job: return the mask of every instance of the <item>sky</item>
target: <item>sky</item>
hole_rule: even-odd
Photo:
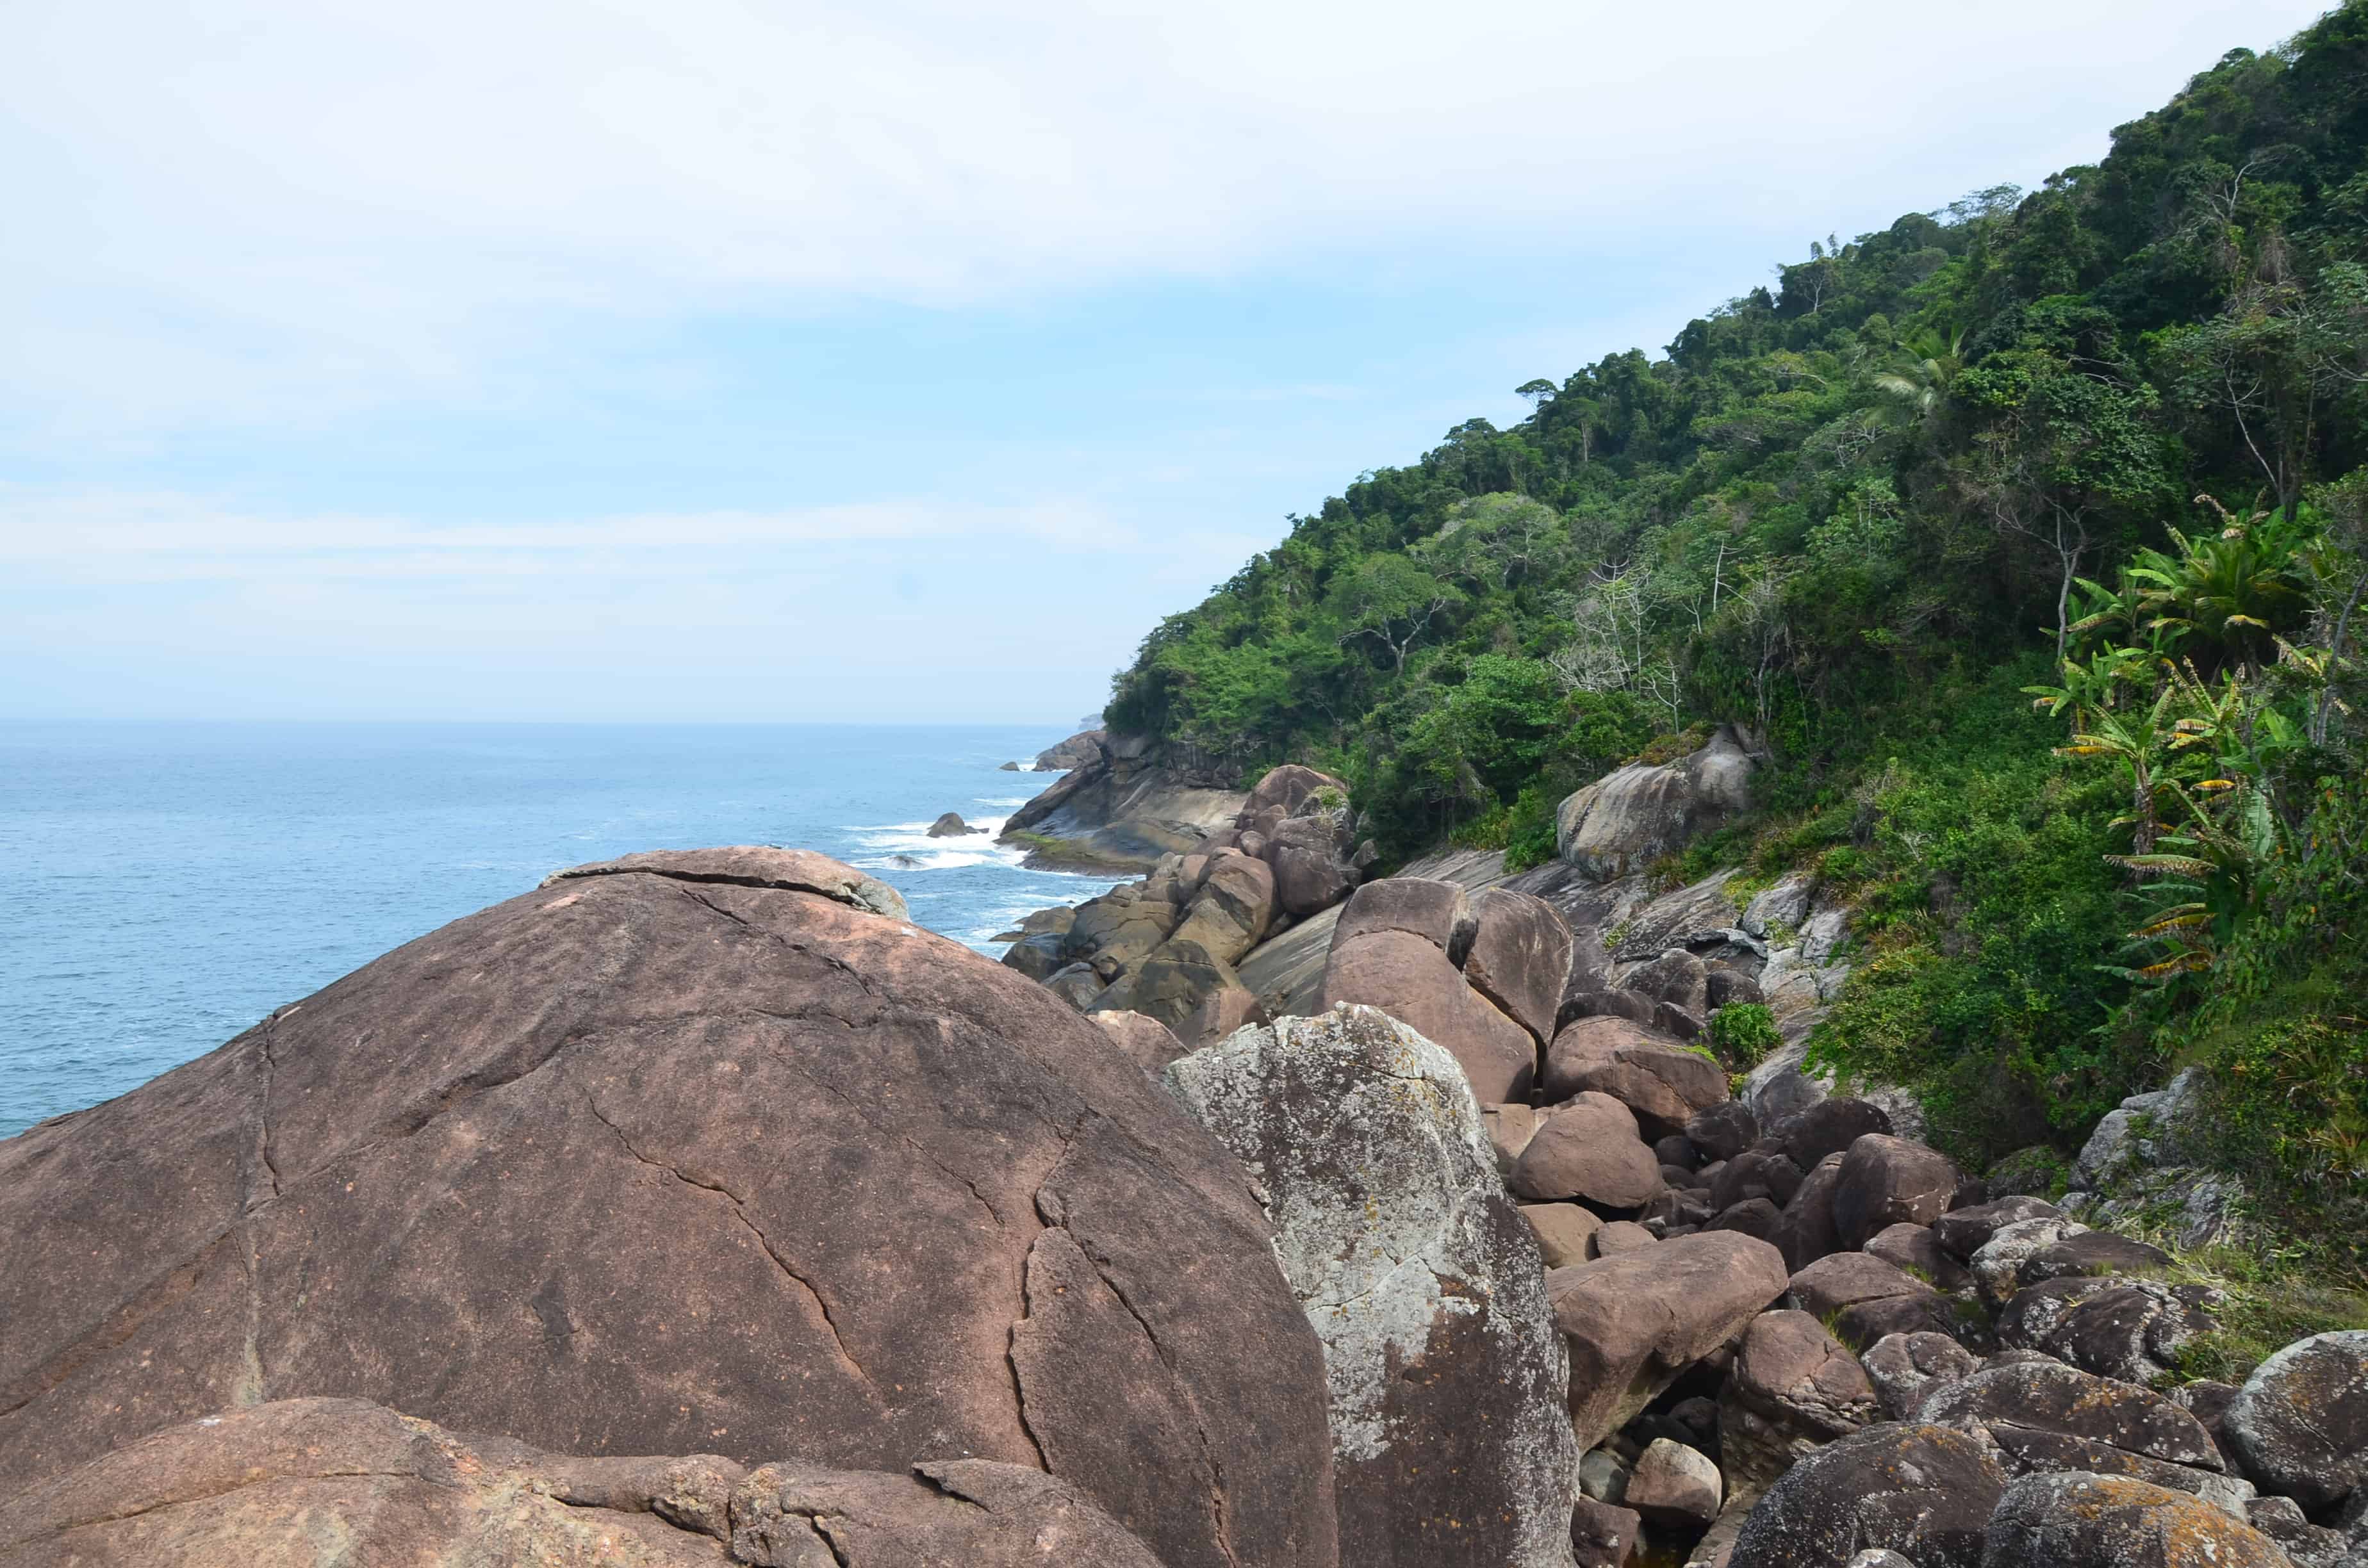
[[[2102,156],[2112,127],[2158,106],[2231,46],[2271,47],[2324,7],[2277,0],[2008,0],[1954,5],[1336,0],[13,0],[0,29],[0,718],[1064,722],[1095,710],[1138,642],[1366,470],[1412,460],[1465,417],[1519,418],[1514,387],[1675,333],[1822,239]]]

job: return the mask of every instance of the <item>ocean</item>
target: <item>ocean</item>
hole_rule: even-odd
[[[118,1095],[226,1040],[269,1013],[448,921],[529,890],[551,870],[643,849],[754,842],[814,848],[865,869],[900,889],[917,924],[994,955],[994,937],[1031,909],[1093,897],[1110,880],[1025,869],[988,835],[930,839],[925,828],[946,810],[990,830],[1057,775],[1000,771],[1065,737],[1065,727],[841,725],[739,726],[84,723],[0,726],[0,1136]]]

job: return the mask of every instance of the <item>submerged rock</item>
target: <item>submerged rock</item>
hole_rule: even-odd
[[[1236,1156],[1264,1191],[1283,1269],[1326,1350],[1343,1561],[1365,1564],[1518,1564],[1556,1568],[1565,1561],[1578,1449],[1565,1409],[1568,1360],[1546,1301],[1538,1250],[1528,1223],[1505,1193],[1471,1091],[1451,1055],[1372,1007],[1342,1006],[1317,1017],[1247,1030],[1170,1064],[1166,1080],[1179,1100]]]

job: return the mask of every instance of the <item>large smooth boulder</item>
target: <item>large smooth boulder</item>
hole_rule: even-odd
[[[1475,1102],[1452,1056],[1373,1008],[1343,1006],[1314,1018],[1285,1018],[1178,1060],[1167,1072],[1169,1089],[1243,1164],[1264,1190],[1283,1270],[1326,1350],[1342,1556],[1358,1563],[1561,1564],[1566,1552],[1578,1449],[1566,1416],[1567,1359],[1546,1301],[1537,1244],[1497,1176]]]
[[[1804,1453],[1879,1419],[1875,1388],[1855,1357],[1811,1315],[1794,1310],[1760,1313],[1747,1330],[1720,1397],[1718,1427],[1723,1467],[1735,1487],[1764,1492]]]
[[[1292,817],[1278,824],[1267,837],[1262,853],[1273,869],[1278,902],[1284,914],[1303,918],[1339,903],[1357,885],[1359,871],[1341,824],[1329,815]]]
[[[2071,1472],[2024,1475],[2006,1489],[1990,1519],[1986,1551],[1979,1560],[1980,1568],[2289,1568],[2289,1560],[2273,1542],[2227,1513],[2192,1495],[2126,1477]]]
[[[1557,1012],[1571,967],[1573,940],[1569,926],[1554,906],[1532,895],[1499,888],[1483,890],[1470,901],[1476,928],[1463,964],[1463,978],[1499,1011],[1523,1028],[1541,1047],[1554,1037]]]
[[[1374,1006],[1411,1027],[1454,1056],[1481,1102],[1493,1104],[1527,1100],[1535,1083],[1539,1044],[1527,1029],[1496,1007],[1466,981],[1462,968],[1478,937],[1478,920],[1462,890],[1445,882],[1408,878],[1382,880],[1357,889],[1338,917],[1317,997],[1319,1012],[1347,1002]]]
[[[1128,1058],[1156,1080],[1169,1062],[1187,1053],[1187,1049],[1172,1031],[1157,1020],[1132,1011],[1102,1011],[1087,1015]]]
[[[1667,1437],[1656,1438],[1647,1445],[1630,1472],[1622,1503],[1647,1522],[1677,1528],[1707,1526],[1717,1515],[1724,1494],[1724,1479],[1717,1465],[1697,1449]]]
[[[1547,1274],[1545,1286],[1557,1324],[1570,1344],[1570,1416],[1581,1448],[1591,1449],[1641,1411],[1686,1369],[1728,1341],[1785,1290],[1781,1256],[1767,1243],[1729,1232],[1691,1234]]]
[[[1835,1228],[1839,1245],[1856,1250],[1892,1224],[1928,1225],[1946,1211],[1961,1178],[1952,1160],[1925,1145],[1882,1133],[1870,1133],[1854,1140],[1847,1150],[1833,1198]]]
[[[309,1568],[326,1563],[613,1563],[664,1568],[729,1563],[899,1568],[919,1562],[962,1562],[968,1568],[1030,1568],[1049,1561],[1160,1568],[1151,1552],[1076,1486],[1030,1467],[961,1458],[920,1461],[908,1471],[849,1471],[790,1461],[750,1471],[721,1456],[579,1458],[547,1454],[507,1439],[462,1436],[362,1401],[303,1398],[266,1403],[166,1429],[0,1503],[0,1561],[21,1566],[78,1564],[85,1568]]]
[[[586,868],[418,939],[128,1096],[0,1143],[0,1480],[19,1488],[163,1426],[292,1393],[366,1398],[465,1432],[503,1434],[557,1452],[694,1453],[899,1471],[918,1458],[965,1457],[1050,1469],[1130,1527],[1167,1563],[1333,1562],[1335,1533],[1322,1349],[1275,1262],[1267,1221],[1234,1159],[1084,1017],[1003,966],[869,908],[860,874],[801,853],[746,848],[642,856]]]
[[[1706,745],[1678,763],[1662,766],[1631,765],[1565,798],[1557,812],[1557,851],[1560,858],[1598,881],[1611,881],[1638,871],[1733,813],[1749,809],[1755,747],[1733,726],[1722,726]]]
[[[2318,1335],[2290,1345],[2267,1359],[2248,1379],[2223,1416],[2223,1427],[2245,1471],[2268,1489],[2292,1497],[2307,1509],[2337,1502],[2368,1481],[2368,1331],[2350,1330]]]
[[[1606,1095],[1584,1093],[1548,1112],[1515,1163],[1510,1183],[1513,1192],[1532,1202],[1578,1200],[1601,1210],[1632,1210],[1642,1208],[1663,1190],[1663,1180],[1651,1149],[1639,1138],[1636,1120],[1625,1106]]]
[[[1589,1091],[1609,1095],[1628,1106],[1653,1139],[1682,1131],[1697,1113],[1728,1099],[1727,1077],[1716,1062],[1659,1032],[1612,1016],[1579,1018],[1556,1033],[1548,1048],[1541,1093],[1550,1102]]]
[[[1986,1526],[2008,1478],[1978,1439],[1947,1428],[1908,1423],[1870,1426],[1804,1457],[1759,1501],[1736,1540],[1727,1568],[1847,1568],[1858,1552],[1868,1548],[1895,1550],[1920,1568],[1980,1568]],[[2049,1561],[2044,1557],[2027,1560],[2031,1568]]]

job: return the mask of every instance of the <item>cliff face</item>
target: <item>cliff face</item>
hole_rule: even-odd
[[[1146,870],[1166,855],[1188,852],[1210,833],[1230,825],[1248,798],[1244,791],[1224,787],[1224,776],[1199,759],[1180,756],[1143,736],[1104,735],[1095,744],[1095,755],[1076,764],[1073,771],[1014,813],[1004,827],[1003,841],[1032,845],[1030,866]]]

